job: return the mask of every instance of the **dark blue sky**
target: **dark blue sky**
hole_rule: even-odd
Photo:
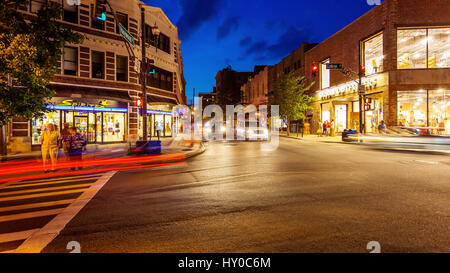
[[[184,72],[187,83],[186,93],[190,102],[193,88],[198,92],[211,92],[215,82],[215,76],[218,71],[228,65],[238,71],[252,71],[254,64],[275,64],[292,51],[299,47],[302,42],[321,42],[374,7],[369,5],[367,0],[229,0],[146,0],[147,4],[154,6],[161,7],[172,22],[179,28],[184,64]]]

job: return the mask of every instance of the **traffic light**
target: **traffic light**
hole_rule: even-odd
[[[93,17],[96,19],[104,21],[106,20],[106,1],[108,0],[93,0],[94,4],[93,5]]]
[[[138,107],[142,107],[143,104],[142,99],[137,99],[136,102],[136,106]]]
[[[313,64],[312,67],[312,76],[315,77],[316,77],[317,73],[319,69],[319,68],[318,64]]]
[[[154,60],[152,59],[146,58],[145,62],[146,68],[146,72],[149,74],[153,74],[155,73],[154,64]]]
[[[365,98],[364,103],[364,110],[367,111],[372,110],[372,99],[370,98]]]
[[[360,76],[365,76],[365,74],[366,70],[364,65],[363,65],[361,66],[360,67]]]

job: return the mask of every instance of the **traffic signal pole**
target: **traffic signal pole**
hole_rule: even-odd
[[[142,48],[141,77],[142,92],[143,98],[143,105],[142,109],[143,109],[142,113],[143,121],[143,141],[147,141],[148,140],[147,117],[147,92],[146,85],[147,79],[146,74],[147,76],[146,52],[145,41],[146,41],[145,20],[145,9],[141,7],[141,19],[142,39],[141,44]]]

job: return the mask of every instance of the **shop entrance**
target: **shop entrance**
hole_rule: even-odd
[[[347,104],[338,104],[336,105],[335,106],[335,127],[336,133],[341,133],[345,130],[343,129],[347,129]]]

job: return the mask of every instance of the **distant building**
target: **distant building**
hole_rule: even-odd
[[[249,79],[246,83],[241,86],[242,98],[242,104],[252,104],[256,106],[263,105],[268,103],[269,81],[269,71],[272,66],[255,66],[254,76]]]
[[[213,104],[216,104],[216,93],[198,93],[198,97],[201,97],[202,99],[202,106],[203,110],[206,106]]]
[[[219,71],[216,76],[216,83],[217,103],[222,103],[235,105],[241,103],[241,86],[248,81],[249,78],[253,76],[254,72],[239,72],[235,71],[230,67],[228,67]]]

